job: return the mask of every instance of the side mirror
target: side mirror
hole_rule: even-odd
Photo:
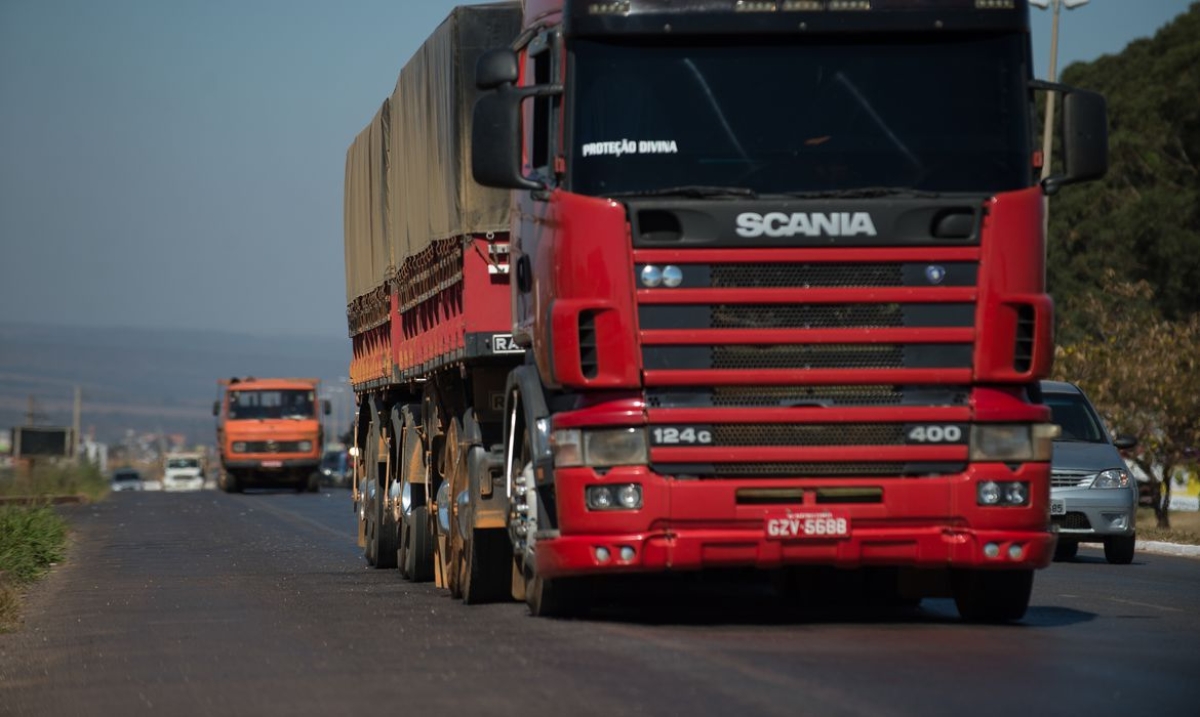
[[[521,171],[521,134],[520,107],[524,94],[508,84],[499,87],[480,97],[474,107],[471,136],[472,172],[475,180],[481,185],[499,188],[538,190],[546,188],[543,183],[526,178]]]
[[[1063,186],[1098,179],[1105,175],[1108,165],[1107,107],[1105,97],[1095,92],[1065,87],[1063,113],[1063,137],[1064,173],[1047,177],[1043,182],[1043,189],[1047,195],[1053,195]]]
[[[476,66],[476,86],[487,91],[479,97],[474,106],[471,133],[472,175],[478,183],[485,186],[508,189],[545,190],[545,183],[525,176],[522,172],[521,151],[521,104],[527,98],[559,94],[563,91],[561,85],[542,85],[518,88],[513,85],[518,80],[518,61],[516,53],[510,50],[490,50],[481,56]]]
[[[214,401],[212,411],[214,416],[219,416],[220,410],[220,401]]]
[[[1115,447],[1121,450],[1129,450],[1135,448],[1138,444],[1138,440],[1134,437],[1126,435],[1121,435],[1116,438],[1113,443]]]
[[[330,400],[326,399],[322,401],[324,415],[331,415],[331,405]]]
[[[483,90],[491,90],[506,84],[516,83],[518,79],[518,58],[515,52],[507,48],[488,50],[479,57],[476,67],[476,87]]]

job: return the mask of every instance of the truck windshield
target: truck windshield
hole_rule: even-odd
[[[997,192],[1032,186],[1030,112],[1024,35],[987,33],[903,36],[881,34],[862,39],[815,38],[788,42],[759,39],[742,45],[694,40],[662,46],[626,41],[575,40],[572,45],[571,191],[600,196],[683,186],[740,187],[762,194],[835,191],[885,187],[941,192]]]
[[[176,469],[199,468],[199,460],[194,458],[173,458],[167,460],[167,468],[172,469]]]
[[[306,419],[314,417],[315,402],[313,392],[306,390],[256,390],[231,392],[229,402],[229,419],[279,419],[283,418]]]

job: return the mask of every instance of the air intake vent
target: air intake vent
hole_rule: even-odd
[[[594,379],[598,374],[598,364],[597,337],[595,325],[595,313],[591,311],[584,311],[579,314],[578,322],[581,372],[586,379]]]
[[[1018,311],[1014,352],[1014,371],[1021,373],[1029,371],[1032,365],[1034,339],[1035,317],[1033,306],[1019,306]]]

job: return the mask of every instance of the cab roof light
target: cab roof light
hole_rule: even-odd
[[[829,11],[867,11],[871,10],[871,4],[870,0],[829,0],[828,7]]]
[[[775,0],[737,0],[734,8],[735,12],[774,12],[778,9]]]
[[[587,10],[589,15],[625,15],[629,14],[631,5],[629,0],[619,0],[612,2],[607,2],[593,3],[589,5]]]

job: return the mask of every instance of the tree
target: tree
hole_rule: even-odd
[[[1181,320],[1166,320],[1154,306],[1155,294],[1147,282],[1120,282],[1112,270],[1106,273],[1111,286],[1107,292],[1092,292],[1077,298],[1074,332],[1079,338],[1056,349],[1055,376],[1079,384],[1105,416],[1114,432],[1134,435],[1140,440],[1135,462],[1151,478],[1154,507],[1159,527],[1169,528],[1170,476],[1186,459],[1188,449],[1200,446],[1200,312]]]
[[[1051,201],[1048,278],[1050,289],[1062,304],[1060,334],[1066,341],[1078,338],[1072,331],[1087,330],[1068,298],[1107,288],[1113,275],[1128,282],[1147,281],[1154,287],[1153,303],[1166,319],[1185,321],[1200,306],[1200,198],[1200,56],[1200,3],[1195,3],[1151,38],[1131,42],[1122,52],[1067,67],[1062,81],[1104,93],[1109,109],[1110,168],[1103,180],[1065,189]],[[1054,166],[1063,167],[1059,157]]]

